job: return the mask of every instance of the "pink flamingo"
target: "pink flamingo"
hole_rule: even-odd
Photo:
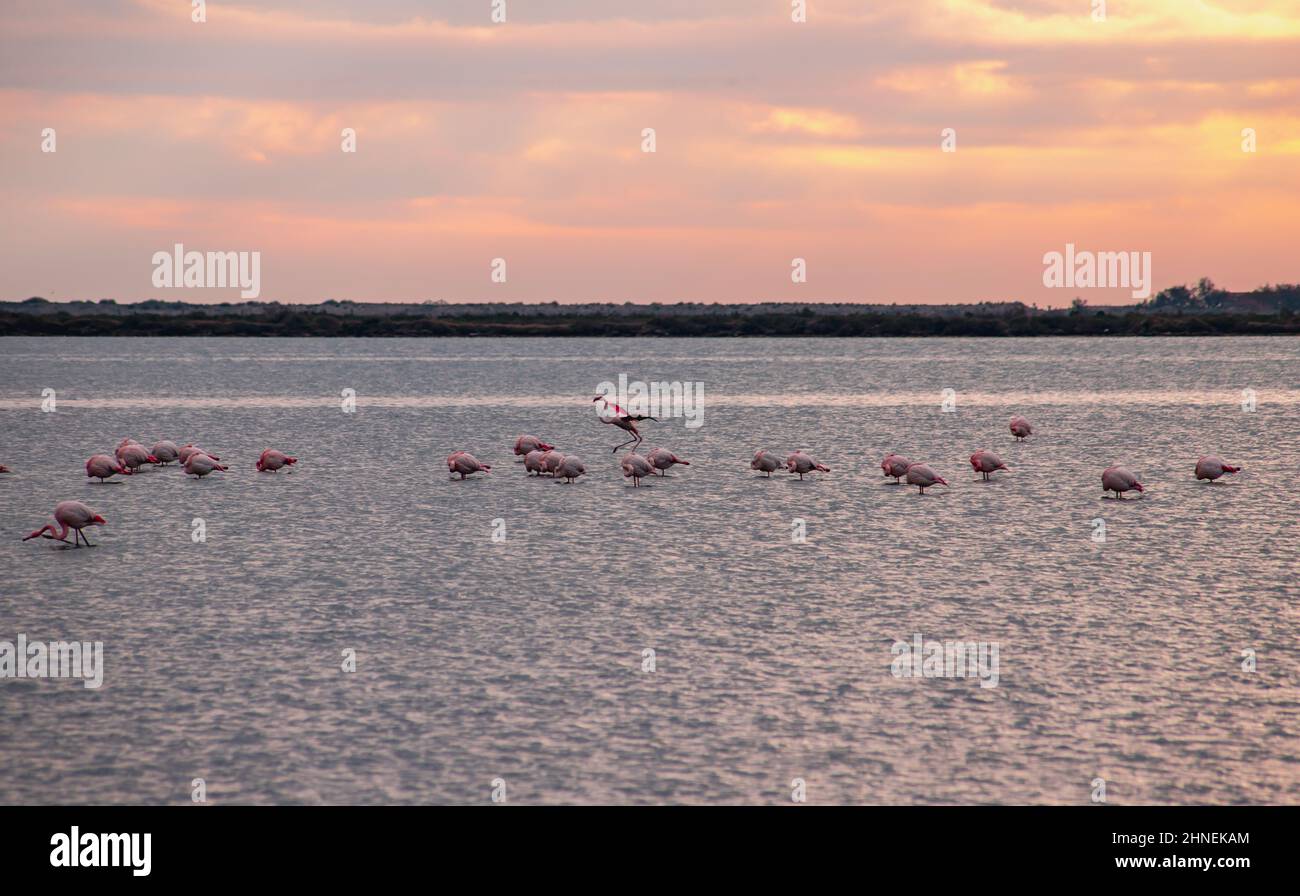
[[[466,451],[457,451],[447,458],[449,469],[453,476],[458,473],[462,481],[469,475],[476,472],[481,472],[490,475],[491,466],[480,462],[471,454]]]
[[[569,455],[563,457],[555,473],[555,477],[565,479],[567,483],[572,484],[577,477],[586,473],[585,467],[581,460],[575,455]]]
[[[882,469],[886,478],[891,477],[895,478],[897,484],[904,475],[905,476],[907,468],[912,462],[901,455],[890,452],[886,455],[881,464]]]
[[[166,465],[179,459],[179,449],[174,442],[167,440],[162,440],[157,442],[149,449],[149,453],[157,458],[157,462],[162,465]]]
[[[1009,469],[997,454],[987,449],[978,449],[969,459],[974,470],[982,475],[983,481],[989,481],[992,473],[998,470],[1005,470]]]
[[[558,475],[558,471],[565,458],[563,453],[554,449],[552,449],[543,453],[541,460],[541,473],[545,473],[554,477]]]
[[[777,455],[760,448],[755,454],[751,462],[751,469],[765,473],[767,478],[771,478],[771,473],[780,468],[783,464]]]
[[[602,423],[614,425],[632,435],[633,438],[612,448],[610,453],[616,453],[620,448],[634,444],[638,446],[643,439],[636,425],[638,421],[650,420],[658,422],[655,417],[644,415],[632,415],[616,404],[607,401],[603,395],[598,395],[592,400],[602,402],[602,409],[598,416]]]
[[[539,450],[543,452],[550,450],[554,447],[531,435],[519,435],[514,446],[514,455],[526,457],[531,451]]]
[[[646,457],[652,467],[659,471],[658,475],[662,476],[666,475],[665,471],[675,464],[690,465],[690,462],[681,459],[671,452],[663,448],[655,448],[650,451]]]
[[[130,471],[121,465],[111,456],[104,454],[98,454],[89,458],[86,462],[86,473],[89,478],[97,478],[102,482],[113,475],[118,474],[130,475]]]
[[[261,472],[274,472],[286,466],[297,464],[297,458],[288,456],[276,449],[264,449],[255,465],[257,470]]]
[[[941,484],[947,487],[948,483],[943,478],[939,476],[926,463],[913,463],[908,466],[905,475],[906,481],[910,484],[918,486],[920,494],[924,494],[926,488]]]
[[[158,463],[157,457],[151,454],[141,445],[137,443],[118,449],[118,458],[121,464],[134,474],[146,463]]]
[[[44,537],[65,542],[69,529],[74,532],[74,545],[80,547],[80,541],[84,540],[87,546],[92,546],[82,531],[86,527],[94,525],[105,525],[106,521],[85,504],[77,501],[61,501],[54,507],[53,515],[60,528],[56,529],[54,525],[48,523],[39,529],[24,537],[24,541],[38,537]]]
[[[621,466],[625,478],[632,478],[635,487],[639,487],[640,479],[646,476],[653,475],[654,467],[648,459],[633,452],[622,459]]]
[[[814,471],[829,472],[829,468],[801,450],[797,450],[786,458],[786,466],[789,471],[798,473],[801,481],[806,473]]]
[[[192,444],[188,444],[178,450],[178,460],[183,464],[187,462],[189,458],[195,454],[203,454],[215,461],[220,461],[219,457],[199,447]]]
[[[187,475],[194,475],[201,478],[215,471],[225,472],[229,468],[218,463],[216,459],[202,452],[191,454],[184,465],[184,470]]]
[[[539,476],[544,472],[543,459],[548,452],[537,449],[530,452],[525,456],[524,461],[526,471],[526,475],[535,474]]]
[[[1102,483],[1103,491],[1115,491],[1117,499],[1122,499],[1122,493],[1131,490],[1135,490],[1141,493],[1146,491],[1134,474],[1125,467],[1118,465],[1113,465],[1102,472]]]
[[[1197,480],[1205,479],[1213,481],[1227,474],[1234,474],[1240,471],[1242,467],[1229,465],[1220,457],[1216,455],[1207,455],[1199,458],[1195,468],[1195,476]]]
[[[1017,441],[1021,441],[1032,434],[1032,428],[1028,420],[1024,417],[1018,414],[1011,417],[1009,427]]]

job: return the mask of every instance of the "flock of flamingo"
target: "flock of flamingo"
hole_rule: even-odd
[[[172,441],[159,441],[148,449],[132,438],[123,438],[113,456],[98,453],[86,461],[86,476],[103,481],[116,474],[133,475],[145,464],[162,465],[179,462],[184,472],[197,478],[228,470],[217,456],[190,443],[180,448]],[[611,454],[630,444],[634,447],[620,462],[623,475],[639,487],[642,479],[653,475],[664,476],[672,466],[690,464],[665,448],[656,448],[643,455],[637,453],[643,438],[636,423],[657,418],[631,413],[599,396],[592,400],[603,402],[601,422],[618,427],[633,437],[611,449]],[[514,455],[522,457],[527,476],[548,477],[570,484],[588,471],[578,455],[565,454],[533,435],[519,435],[514,445]],[[40,537],[61,541],[72,531],[75,546],[91,545],[82,530],[94,525],[106,525],[106,520],[81,501],[60,501],[52,511],[56,525],[47,523],[22,540]],[[880,463],[885,476],[917,486],[920,494],[932,486],[949,484],[928,465],[891,452]],[[802,450],[795,450],[782,461],[777,454],[761,449],[756,452],[749,466],[767,477],[782,467],[801,478],[812,472],[830,472],[829,468]],[[1146,491],[1133,472],[1121,465],[1113,465],[1101,472],[1102,489],[1121,499],[1126,491]],[[467,451],[457,450],[446,458],[451,477],[463,480],[476,472],[490,475],[491,465],[481,462]],[[1212,480],[1241,471],[1214,454],[1199,457],[1194,472],[1197,480]],[[970,456],[971,467],[986,481],[999,471],[1010,470],[994,451],[982,448]],[[297,459],[274,449],[264,449],[255,466],[259,472],[274,472],[297,463]],[[1009,427],[1016,441],[1023,441],[1033,433],[1031,423],[1022,415],[1013,415]],[[12,472],[0,464],[0,473]]]

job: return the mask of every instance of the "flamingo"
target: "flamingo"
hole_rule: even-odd
[[[647,458],[633,452],[622,459],[621,466],[624,477],[633,479],[634,486],[639,487],[640,479],[646,476],[653,475],[655,467]]]
[[[912,463],[907,468],[905,474],[906,481],[910,484],[918,486],[920,494],[924,494],[925,488],[940,484],[948,487],[948,482],[939,476],[926,463]]]
[[[554,447],[531,435],[521,435],[517,437],[514,447],[514,455],[526,457],[531,451],[539,450],[543,452],[550,450]]]
[[[577,477],[586,473],[585,467],[580,459],[575,455],[569,455],[563,457],[555,474],[556,478],[564,478],[566,482],[571,484]]]
[[[765,473],[767,478],[771,478],[771,473],[783,466],[778,456],[763,449],[759,449],[755,454],[751,462],[751,469]]]
[[[89,478],[97,478],[102,482],[113,475],[118,474],[130,475],[130,472],[112,457],[105,454],[98,454],[89,458],[86,462],[86,473]]]
[[[54,508],[53,515],[60,528],[48,523],[39,529],[24,537],[24,541],[38,537],[44,537],[65,542],[69,530],[74,531],[74,545],[80,547],[80,541],[84,540],[87,546],[92,546],[82,531],[86,527],[94,525],[105,525],[106,521],[85,504],[77,501],[60,501]]]
[[[155,456],[159,464],[164,465],[179,459],[179,449],[174,442],[167,440],[162,440],[157,442],[149,449],[149,453]]]
[[[975,471],[982,474],[983,481],[989,481],[992,473],[998,470],[1005,470],[1009,469],[997,454],[987,449],[980,449],[970,456],[970,462]]]
[[[554,449],[552,449],[543,453],[541,460],[541,473],[546,473],[555,477],[559,469],[565,458],[564,454]]]
[[[598,395],[592,400],[602,402],[602,409],[598,415],[602,423],[614,425],[631,434],[633,438],[612,448],[610,453],[616,453],[620,448],[634,444],[634,451],[643,439],[636,425],[637,421],[650,420],[658,422],[655,417],[644,415],[632,415],[616,404],[607,401],[603,395]],[[613,413],[608,413],[611,407]]]
[[[194,475],[201,478],[215,471],[225,472],[229,468],[218,463],[216,459],[205,453],[192,453],[184,464],[184,472],[188,475]]]
[[[660,476],[664,476],[666,470],[675,464],[686,465],[690,465],[690,462],[681,459],[671,452],[663,448],[655,448],[650,451],[646,457],[652,467],[658,470]]]
[[[1140,493],[1146,491],[1134,474],[1125,467],[1118,465],[1113,465],[1102,472],[1102,483],[1103,491],[1115,491],[1117,498],[1122,499],[1122,493],[1129,490],[1136,490]]]
[[[1021,441],[1028,436],[1032,434],[1032,428],[1028,420],[1023,416],[1016,414],[1011,417],[1009,427],[1017,441]]]
[[[906,473],[907,468],[912,462],[901,455],[892,452],[887,454],[882,461],[881,466],[885,477],[894,477],[897,484]]]
[[[548,452],[536,449],[527,454],[524,458],[524,462],[527,474],[536,473],[539,477],[544,471],[542,460]]]
[[[185,464],[193,454],[203,454],[215,461],[220,461],[219,457],[201,448],[192,444],[188,444],[178,450],[178,459],[181,464]]]
[[[1197,480],[1205,479],[1213,481],[1227,474],[1234,474],[1240,471],[1242,467],[1229,465],[1220,457],[1216,455],[1207,455],[1199,458],[1195,468],[1195,476]]]
[[[491,466],[480,462],[471,454],[466,451],[457,451],[448,457],[449,469],[453,476],[458,473],[462,481],[469,475],[476,472],[482,472],[490,475]]]
[[[297,458],[288,456],[275,449],[264,449],[255,465],[257,470],[261,472],[274,472],[285,466],[292,465],[297,462]]]
[[[805,474],[815,470],[823,472],[829,472],[829,468],[823,465],[815,459],[801,450],[797,450],[786,458],[786,466],[789,471],[798,473],[801,481]]]
[[[158,463],[157,457],[151,454],[142,445],[135,443],[119,449],[118,458],[121,465],[127,468],[130,472],[135,473],[146,463]]]

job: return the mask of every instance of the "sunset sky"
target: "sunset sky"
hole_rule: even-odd
[[[1093,21],[1092,0],[808,0],[806,23],[792,23],[790,0],[506,0],[507,22],[492,24],[492,0],[302,0],[206,3],[206,23],[191,22],[191,0],[0,1],[0,298],[239,301],[238,290],[154,289],[152,254],[180,242],[188,249],[261,251],[262,300],[677,301],[1023,301],[1065,306],[1077,294],[1095,304],[1130,302],[1128,290],[1056,290],[1043,287],[1043,254],[1065,248],[1152,252],[1156,289],[1207,275],[1229,290],[1300,280],[1300,0],[1110,0],[1104,22]],[[791,283],[791,259],[807,259],[807,283]],[[357,153],[341,152],[341,129],[357,130]],[[506,258],[508,282],[492,283],[490,264]],[[956,129],[957,152],[940,150],[942,129]],[[41,152],[42,129],[56,130],[57,152]],[[1257,152],[1242,152],[1242,129],[1256,130]],[[656,152],[642,152],[642,129],[656,129]]]

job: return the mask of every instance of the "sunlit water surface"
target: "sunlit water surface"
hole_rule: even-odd
[[[444,340],[0,339],[0,461],[16,472],[0,476],[0,638],[102,640],[107,671],[100,690],[58,680],[0,680],[0,802],[189,802],[193,778],[205,779],[210,802],[486,802],[500,778],[510,802],[790,802],[792,779],[804,778],[810,803],[1088,802],[1100,777],[1110,803],[1300,803],[1300,659],[1296,520],[1300,435],[1300,340],[1279,338],[1052,340]],[[616,430],[598,423],[590,397],[618,377],[704,383],[703,426],[648,422],[646,448],[661,443],[693,463],[635,490],[619,474]],[[127,436],[200,443],[232,466],[199,482],[171,466],[103,485],[85,479],[83,462]],[[998,687],[967,679],[896,679],[891,645],[914,636],[998,643]],[[517,433],[531,432],[583,457],[591,474],[571,486],[526,477],[509,450]],[[62,498],[85,501],[108,519],[89,549],[22,540]],[[832,470],[808,479],[755,477],[747,463],[758,448],[809,450]],[[928,462],[952,484],[924,495],[881,478],[878,459],[891,449]],[[1139,500],[1104,500],[1098,474],[1114,461],[1130,465],[1149,487]],[[1211,451],[1246,467],[1234,480],[1212,485],[1192,479],[1196,456]],[[450,482],[443,458],[460,447],[495,465],[492,476]],[[978,447],[997,449],[1012,471],[978,482],[966,459]],[[257,474],[252,463],[270,445],[301,458],[293,473]],[[1017,445],[1006,428],[1011,412],[1028,415],[1038,434]],[[42,389],[54,389],[57,411],[41,412]],[[355,389],[356,413],[342,411],[344,389]],[[356,672],[342,671],[344,650],[356,651]]]

